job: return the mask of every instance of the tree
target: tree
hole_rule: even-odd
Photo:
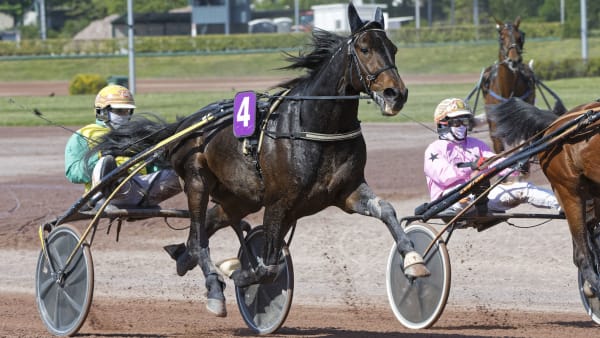
[[[0,11],[9,15],[12,16],[15,26],[22,26],[23,22],[23,17],[26,11],[33,7],[34,3],[34,0],[0,0]]]

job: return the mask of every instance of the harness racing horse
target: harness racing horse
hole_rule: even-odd
[[[498,61],[484,70],[481,81],[480,86],[484,99],[486,113],[497,104],[507,101],[510,97],[517,97],[529,103],[534,104],[535,100],[535,78],[532,69],[527,65],[522,62],[522,56],[525,39],[525,33],[519,30],[520,20],[518,16],[513,23],[504,23],[497,19],[496,20],[499,37],[499,44]],[[505,148],[504,141],[493,134],[496,128],[494,122],[487,118],[488,122],[493,148],[496,153],[502,152]]]
[[[600,299],[600,225],[600,157],[598,153],[600,149],[600,122],[589,117],[600,110],[600,102],[596,101],[578,106],[561,115],[545,110],[541,110],[521,100],[514,98],[496,107],[489,115],[497,124],[496,133],[510,142],[515,143],[532,138],[538,139],[573,124],[572,128],[579,127],[575,131],[559,139],[538,154],[540,165],[545,175],[548,179],[565,213],[573,240],[574,262],[585,281],[586,296],[590,297],[594,295]],[[581,123],[587,121],[586,127],[580,127]]]
[[[321,30],[313,31],[312,51],[300,56],[288,55],[288,69],[306,69],[305,74],[281,84],[286,93],[277,95],[267,115],[260,124],[258,147],[253,156],[245,153],[247,143],[233,135],[232,116],[225,122],[214,122],[205,129],[187,136],[166,151],[171,164],[182,180],[189,207],[191,224],[187,243],[165,247],[177,263],[177,273],[182,276],[199,264],[204,275],[208,294],[207,309],[218,316],[225,316],[224,284],[210,257],[209,237],[219,229],[229,226],[239,229],[245,224],[243,218],[264,208],[265,246],[257,269],[236,269],[231,276],[238,288],[271,281],[277,274],[285,235],[295,226],[298,219],[316,213],[329,206],[336,206],[348,213],[355,213],[378,218],[388,227],[404,260],[403,269],[408,277],[428,277],[429,272],[399,223],[393,205],[377,197],[365,181],[366,147],[358,118],[359,97],[362,91],[378,102],[384,115],[394,116],[404,107],[408,93],[395,64],[396,46],[386,37],[382,12],[378,8],[373,21],[363,22],[351,3],[347,11],[352,35],[343,37]],[[110,132],[94,151],[106,149],[123,149],[124,145],[135,145],[139,151],[201,120],[209,112],[224,109],[223,105],[215,103],[184,119],[171,124],[134,118],[126,125]],[[209,207],[209,199],[215,203]],[[135,142],[130,139],[137,134]]]

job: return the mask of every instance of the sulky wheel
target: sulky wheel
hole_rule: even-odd
[[[238,306],[241,314],[248,327],[258,334],[269,334],[274,332],[282,326],[289,312],[292,302],[294,281],[292,261],[287,245],[282,250],[282,255],[279,261],[279,273],[276,278],[272,283],[264,284],[257,284],[242,288],[236,287],[236,297]],[[246,237],[246,244],[251,254],[255,257],[261,256],[265,240],[263,226],[256,226]],[[238,254],[243,269],[249,269],[250,265],[249,261],[241,248]]]
[[[48,259],[42,250],[38,259],[36,270],[36,299],[39,312],[42,320],[50,333],[59,336],[66,336],[76,334],[87,317],[92,299],[93,291],[93,264],[90,249],[87,243],[82,244],[76,251],[69,265],[65,269],[65,264],[80,239],[80,234],[75,228],[69,225],[62,225],[53,229],[48,236],[46,244]]]
[[[424,259],[427,267],[431,273],[429,277],[413,279],[407,278],[402,269],[404,261],[393,244],[388,261],[386,279],[388,298],[393,312],[402,325],[411,329],[423,329],[432,326],[442,313],[448,298],[451,279],[451,273],[449,256],[445,245],[441,239],[432,247]],[[414,245],[416,252],[423,253],[436,236],[436,231],[428,224],[414,223],[406,228],[406,233]]]
[[[600,324],[600,301],[596,295],[587,296],[584,290],[584,285],[585,281],[580,271],[578,269],[578,289],[582,302],[587,313],[596,324]]]

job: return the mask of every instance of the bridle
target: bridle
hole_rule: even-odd
[[[356,68],[356,72],[365,92],[370,96],[372,96],[371,86],[380,74],[391,69],[397,70],[395,63],[390,60],[387,60],[387,65],[372,73],[368,69],[361,61],[356,52],[356,43],[362,36],[368,32],[383,32],[384,35],[386,30],[375,28],[364,29],[357,32],[351,36],[347,43],[348,47],[347,53],[352,61],[351,68],[352,70],[352,66]],[[353,73],[351,70],[351,77]]]
[[[515,40],[514,31],[514,25],[509,23],[505,23],[500,33],[503,31],[508,30],[508,35],[510,39],[510,43],[507,47],[504,43],[503,35],[501,33],[499,37],[499,42],[502,59],[502,63],[510,64],[510,60],[509,55],[511,49],[515,49],[519,56],[522,54],[522,47],[525,34],[524,32],[518,31],[521,35],[521,43],[517,43]]]

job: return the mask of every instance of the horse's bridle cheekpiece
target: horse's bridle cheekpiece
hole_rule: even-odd
[[[377,28],[370,28],[361,30],[351,36],[347,42],[348,46],[348,50],[347,52],[355,67],[360,81],[364,88],[365,93],[366,93],[373,98],[373,93],[371,89],[371,85],[377,78],[380,74],[388,70],[393,69],[397,70],[396,64],[391,63],[372,73],[365,67],[356,53],[355,45],[357,40],[363,35],[370,31],[382,32],[386,35],[385,30]]]

